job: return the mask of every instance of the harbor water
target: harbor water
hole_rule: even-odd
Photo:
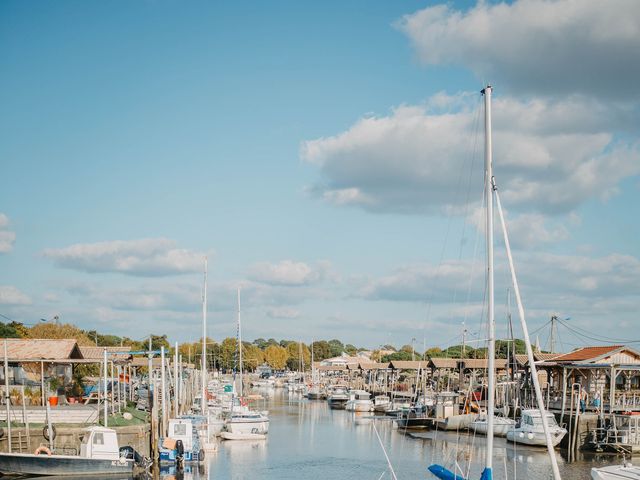
[[[281,480],[290,479],[323,480],[330,478],[355,479],[392,479],[381,443],[382,443],[398,480],[435,478],[426,469],[431,463],[440,463],[453,471],[456,461],[465,478],[479,478],[484,464],[484,437],[470,434],[429,430],[421,431],[404,431],[388,418],[365,414],[329,409],[326,401],[314,401],[279,390],[267,390],[260,393],[268,397],[266,405],[269,410],[270,424],[267,440],[253,441],[221,442],[217,452],[210,455],[205,473],[186,472],[183,478],[248,479]],[[545,449],[511,444],[497,437],[494,450],[494,479],[552,479],[550,463]],[[619,457],[604,455],[582,456],[578,461],[568,464],[558,450],[558,456],[562,478],[568,480],[589,479],[591,467],[622,462]]]

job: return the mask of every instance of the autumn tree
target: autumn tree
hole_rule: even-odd
[[[288,344],[286,348],[288,354],[287,365],[290,370],[298,370],[302,367],[309,367],[311,358],[310,351],[308,347],[302,343],[293,342]],[[300,356],[300,351],[302,351],[302,356]]]
[[[46,322],[48,323],[40,323],[35,325],[29,329],[29,337],[36,339],[75,339],[79,345],[89,346],[95,344],[94,340],[88,337],[84,331],[71,324],[61,324]]]
[[[289,355],[286,349],[278,345],[270,345],[265,349],[264,354],[265,360],[270,367],[275,370],[283,370],[286,366]]]
[[[265,362],[264,352],[257,346],[252,344],[244,343],[243,341],[243,366],[246,370],[251,371],[255,370],[258,366]]]

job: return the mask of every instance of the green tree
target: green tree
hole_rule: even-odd
[[[339,356],[344,352],[344,348],[345,348],[343,344],[340,340],[336,339],[333,339],[328,341],[329,346],[331,350],[331,357],[334,357]]]
[[[268,346],[268,341],[263,338],[258,338],[253,341],[253,345],[254,345],[263,350]]]
[[[7,324],[0,322],[0,337],[7,338],[20,338],[20,336],[18,332],[11,324]]]
[[[351,356],[355,356],[357,354],[358,350],[355,346],[351,344],[347,344],[344,348],[344,351]]]
[[[29,338],[54,339],[67,339],[72,338],[76,340],[78,344],[86,346],[95,345],[95,342],[86,335],[84,331],[73,325],[69,324],[60,324],[48,322],[46,323],[40,323],[35,325],[29,329]]]
[[[399,361],[410,361],[412,358],[412,354],[409,352],[403,351],[399,351],[382,357],[382,362],[385,362],[384,363],[396,360]]]
[[[322,340],[320,341],[316,341],[312,343],[313,356],[315,361],[320,361],[331,357],[331,349],[327,341]]]

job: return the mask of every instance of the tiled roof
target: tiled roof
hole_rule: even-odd
[[[79,359],[83,358],[75,339],[15,339],[6,339],[7,345],[7,355],[10,360],[52,360]]]
[[[557,362],[586,361],[597,358],[624,347],[624,345],[612,345],[610,346],[598,346],[582,347],[563,355],[559,356],[553,359]]]
[[[547,361],[552,360],[562,355],[558,353],[546,353],[534,352],[534,358],[536,362],[541,361]],[[516,354],[515,357],[516,361],[521,365],[528,365],[528,354]]]

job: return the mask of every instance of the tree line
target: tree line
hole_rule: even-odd
[[[282,340],[258,338],[250,342],[242,341],[243,370],[252,371],[262,364],[266,364],[275,370],[298,370],[310,368],[312,353],[315,362],[346,354],[352,356],[367,349],[344,343],[337,339],[313,341],[309,344],[292,340]],[[0,337],[9,338],[33,338],[56,339],[74,338],[80,346],[129,346],[132,350],[147,351],[150,337],[152,351],[165,347],[168,355],[173,355],[174,349],[168,340],[167,335],[151,335],[139,340],[108,334],[102,334],[94,330],[83,330],[71,324],[60,324],[52,322],[40,323],[30,327],[16,321],[7,323],[0,322]],[[370,352],[370,359],[379,362],[387,362],[395,360],[425,360],[436,357],[463,358],[486,358],[487,348],[474,348],[467,345],[456,345],[443,349],[436,347],[430,348],[421,353],[411,345],[404,345],[398,349],[388,343]],[[239,366],[239,355],[236,338],[228,337],[219,342],[207,337],[206,344],[206,358],[207,368],[228,371],[237,370]],[[187,342],[179,344],[178,348],[183,360],[200,366],[202,359],[202,339],[191,343]],[[513,341],[496,340],[496,357],[507,358],[508,353],[515,349],[516,354],[526,353],[524,341],[517,339]]]

